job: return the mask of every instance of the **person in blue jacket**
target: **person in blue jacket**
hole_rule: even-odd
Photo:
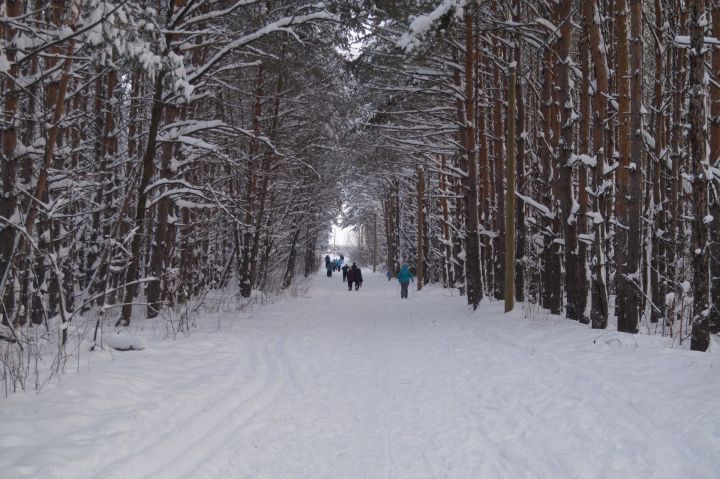
[[[415,282],[414,281],[413,276],[409,269],[407,265],[403,265],[400,270],[397,276],[399,282],[401,287],[401,298],[408,299],[408,286],[411,281]]]

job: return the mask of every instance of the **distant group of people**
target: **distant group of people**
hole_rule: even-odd
[[[326,255],[325,260],[325,264],[327,272],[327,277],[332,277],[332,273],[335,271],[341,271],[341,267],[344,261],[344,256],[341,254],[339,258],[331,259],[329,255]]]
[[[342,271],[342,279],[343,283],[347,282],[348,287],[348,291],[357,290],[362,286],[363,280],[361,269],[354,262],[352,265],[344,264],[344,256],[340,254],[339,258],[332,259],[329,255],[325,255],[325,262],[327,273],[327,277],[332,277],[333,271]],[[408,299],[408,291],[410,282],[414,282],[414,276],[407,264],[403,264],[397,274],[397,278],[400,285],[400,289],[401,299]],[[389,270],[386,275],[389,282],[393,278],[393,274]]]
[[[342,281],[348,283],[348,292],[353,289],[358,290],[361,286],[363,281],[361,269],[354,263],[352,265],[344,264],[344,255],[340,254],[339,258],[332,259],[328,254],[325,258],[325,264],[327,273],[327,277],[332,277],[332,273],[335,271],[342,271]]]

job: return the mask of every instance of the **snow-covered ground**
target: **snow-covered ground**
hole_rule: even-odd
[[[430,288],[401,301],[397,283],[367,272],[362,290],[348,292],[336,274],[329,280],[321,272],[304,292],[255,309],[252,314],[232,312],[209,313],[193,335],[173,341],[148,341],[143,351],[93,353],[82,361],[80,369],[37,393],[22,393],[0,400],[0,478],[124,479],[281,478],[720,478],[720,354],[671,349],[664,338],[594,331],[562,319],[502,315],[500,304],[483,305],[475,314],[449,292]]]

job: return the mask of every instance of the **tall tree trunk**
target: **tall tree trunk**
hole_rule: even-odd
[[[300,227],[301,226],[297,225],[293,234],[291,242],[290,249],[288,257],[287,266],[283,277],[283,281],[282,288],[287,289],[291,284],[295,269],[295,262],[297,246],[297,242],[300,234]]]
[[[26,240],[31,236],[40,212],[39,205],[44,204],[49,204],[48,182],[50,169],[58,164],[53,164],[54,155],[61,136],[61,121],[65,112],[65,100],[67,92],[75,45],[74,39],[69,39],[65,51],[65,58],[62,63],[59,81],[51,83],[48,89],[48,107],[52,113],[50,125],[46,132],[44,156],[39,175],[25,220],[25,235],[21,239],[21,251],[28,247]],[[63,324],[67,322],[66,311],[64,297],[59,286],[59,279],[61,266],[58,256],[53,254],[48,257],[49,264],[46,265],[43,259],[36,265],[37,273],[44,276],[44,269],[50,267],[52,287],[51,292],[53,301],[60,301],[60,316]],[[71,4],[65,18],[65,25],[74,30],[79,19],[80,7],[79,0],[74,0]],[[53,24],[60,27],[63,11],[63,6],[58,6],[56,1],[53,5]],[[44,225],[40,222],[38,232],[41,239],[40,251],[46,249],[42,246],[45,236],[39,231],[43,228],[52,229],[52,224]],[[62,344],[65,344],[67,337],[67,328],[62,328]],[[42,298],[35,296],[36,303],[42,303]],[[34,321],[38,324],[41,322],[37,315]],[[40,280],[38,286],[42,287],[43,280]],[[52,235],[50,230],[47,235]]]
[[[275,243],[273,233],[274,216],[273,214],[272,205],[275,200],[272,197],[267,200],[270,202],[270,214],[268,214],[265,224],[263,245],[264,247],[262,254],[260,256],[259,270],[255,279],[254,285],[263,289],[267,288],[267,281],[269,270],[271,265],[270,260],[272,249]]]
[[[619,166],[616,172],[617,191],[616,196],[616,278],[618,299],[616,313],[618,320],[618,330],[622,332],[637,333],[640,309],[639,282],[640,230],[639,226],[640,186],[641,145],[639,135],[641,124],[641,98],[635,95],[641,93],[640,68],[641,63],[640,22],[640,0],[631,0],[632,70],[629,70],[626,0],[616,0],[615,20],[617,49],[618,135]],[[634,99],[631,104],[631,86]]]
[[[587,272],[588,240],[588,206],[589,202],[588,185],[588,168],[582,161],[577,163],[578,187],[578,200],[579,204],[577,218],[578,242],[578,280],[582,283],[579,287],[580,293],[577,299],[578,308],[581,312],[579,320],[584,324],[589,324],[590,317],[584,314],[587,307],[588,293],[589,288]],[[591,86],[590,69],[590,60],[591,54],[588,48],[579,48],[581,84],[579,95],[580,99],[580,105],[579,152],[589,158],[591,157],[591,121],[592,115],[590,107],[590,90]],[[580,45],[590,45],[590,35],[592,16],[593,2],[589,1],[582,4],[581,15],[581,28]]]
[[[425,275],[424,266],[424,235],[425,213],[425,207],[424,203],[425,189],[424,173],[422,167],[419,167],[417,171],[417,250],[416,279],[417,277],[417,290],[420,291],[423,285]]]
[[[164,92],[164,80],[167,70],[163,68],[156,74],[150,122],[147,137],[147,142],[142,163],[142,173],[138,193],[138,202],[136,208],[134,225],[135,229],[132,239],[131,250],[131,255],[126,277],[125,297],[121,315],[115,326],[127,327],[130,323],[134,299],[137,292],[138,278],[141,257],[140,252],[142,238],[145,226],[145,219],[147,212],[147,189],[154,174],[154,163],[157,147],[157,137],[164,110],[163,96]],[[169,2],[165,21],[167,25],[177,25],[183,15],[187,13],[187,10],[180,10],[179,16],[173,19],[175,8],[181,8],[185,0],[177,0]],[[165,50],[162,57],[168,56],[172,45],[172,33],[165,33]]]
[[[710,298],[713,299],[709,316],[710,330],[713,334],[720,333],[720,187],[716,185],[711,189],[710,200],[710,215],[714,218],[709,225],[710,244],[709,248],[710,260]],[[710,86],[711,111],[710,140],[710,162],[716,169],[720,169],[720,44],[715,44],[712,59],[712,71],[714,75],[713,82]],[[714,0],[712,8],[713,38],[720,39],[720,1]]]
[[[378,258],[378,246],[377,223],[377,212],[373,210],[373,246],[372,259],[373,273],[375,273],[377,268]]]
[[[250,283],[252,287],[256,286],[258,274],[257,269],[257,259],[260,237],[262,230],[262,224],[266,221],[265,214],[267,207],[268,196],[271,185],[271,178],[274,174],[274,163],[273,158],[274,152],[268,148],[265,153],[261,166],[262,181],[258,201],[258,211],[256,215],[256,224],[253,236],[250,261]],[[277,81],[270,128],[268,135],[271,141],[275,141],[280,119],[280,99],[283,92],[284,84],[284,72],[279,72]]]
[[[655,145],[651,164],[652,176],[652,200],[650,242],[652,251],[650,261],[650,298],[651,304],[650,319],[651,323],[658,323],[664,315],[665,299],[665,288],[661,279],[664,275],[663,259],[665,250],[661,232],[665,231],[665,217],[663,211],[662,165],[665,161],[664,157],[666,153],[665,130],[665,121],[663,108],[664,96],[664,45],[663,41],[664,29],[663,9],[661,0],[654,0],[655,23],[654,27],[655,39],[655,68],[653,117]]]
[[[465,295],[469,274],[466,270],[466,258],[463,254],[467,240],[467,235],[465,221],[467,207],[465,203],[467,201],[466,194],[464,190],[466,181],[465,179],[460,180],[453,178],[451,182],[455,195],[453,220],[455,224],[454,230],[459,233],[453,236],[452,259],[454,270],[453,274],[460,295]],[[463,98],[457,94],[455,104],[458,124],[463,126],[458,129],[457,136],[457,141],[463,150],[459,151],[452,160],[455,170],[467,171],[467,165],[466,140],[466,124]],[[463,91],[462,84],[460,62],[458,48],[454,45],[452,50],[453,62],[458,65],[453,71],[453,84],[457,91]],[[457,39],[459,44],[462,39]]]
[[[592,273],[591,314],[591,326],[596,329],[603,329],[607,327],[608,315],[607,266],[605,244],[605,223],[606,211],[605,193],[606,189],[604,172],[606,165],[605,159],[607,148],[606,143],[605,124],[607,108],[609,84],[609,72],[606,45],[603,35],[602,30],[599,0],[594,0],[591,7],[584,10],[587,22],[590,27],[590,42],[592,49],[595,82],[596,86],[594,94],[593,143],[595,155],[594,182],[594,200],[593,225],[594,231]]]
[[[163,70],[157,74],[154,88],[153,103],[148,133],[146,149],[143,157],[141,181],[138,190],[138,199],[135,212],[134,225],[135,229],[132,239],[129,264],[127,272],[124,302],[121,315],[115,325],[117,327],[126,327],[130,324],[134,300],[138,284],[137,282],[141,256],[140,249],[145,223],[147,208],[147,188],[154,173],[154,163],[157,141],[157,135],[163,110],[163,79],[167,71]]]
[[[15,80],[19,73],[19,66],[15,60],[17,51],[15,42],[18,31],[9,22],[0,27],[2,30],[6,57],[11,66],[4,78],[3,92],[4,98],[4,109],[3,113],[6,123],[2,130],[2,181],[2,189],[3,193],[0,197],[0,216],[15,223],[19,222],[17,211],[16,173],[18,160],[16,155],[17,141],[17,130],[15,117],[17,112],[20,90],[16,88]],[[11,271],[18,245],[14,226],[19,226],[2,223],[0,228],[0,299],[3,304],[2,319],[9,324],[11,320],[8,316],[12,314],[15,302],[14,282],[10,280]],[[21,2],[17,0],[5,0],[5,13],[8,19],[19,17],[21,13]]]
[[[508,131],[506,137],[506,155],[507,159],[506,172],[505,228],[506,237],[505,244],[504,312],[509,312],[514,308],[515,262],[515,174],[515,141],[516,137],[515,108],[516,65],[514,61],[508,66],[508,96],[507,119]]]
[[[514,278],[515,284],[515,299],[522,303],[525,299],[524,289],[525,285],[526,246],[525,248],[526,234],[525,205],[522,201],[516,201],[515,226],[516,239],[515,244],[515,263],[516,269]],[[525,156],[525,104],[523,96],[522,75],[515,72],[515,94],[517,106],[516,131],[517,148],[515,152],[516,172],[516,189],[524,194],[525,174],[524,170]],[[516,66],[522,73],[522,38],[520,32],[515,37],[514,60]],[[520,10],[521,6],[520,0],[514,0],[513,19],[518,24],[521,20]]]
[[[673,82],[671,133],[671,160],[667,194],[669,202],[669,217],[667,222],[668,232],[668,246],[666,250],[667,278],[668,283],[673,285],[678,293],[682,291],[678,286],[684,279],[684,273],[681,263],[684,241],[682,233],[681,190],[682,148],[685,134],[684,107],[684,90],[686,81],[686,58],[684,49],[676,48],[672,52],[674,63],[672,70]],[[677,1],[673,6],[676,14],[669,17],[674,34],[682,34],[687,14],[681,1]],[[671,334],[676,315],[674,309],[669,309],[668,314],[667,326],[671,328]]]
[[[445,288],[454,288],[454,274],[452,262],[452,244],[450,234],[450,223],[448,198],[449,194],[446,170],[446,157],[444,154],[441,159],[441,165],[440,180],[442,217],[443,221],[442,225],[443,237],[443,279]]]
[[[259,250],[261,234],[263,231],[263,225],[266,221],[266,212],[271,171],[271,156],[269,152],[264,158],[262,162],[261,173],[263,175],[260,190],[257,201],[258,205],[257,213],[255,215],[255,223],[253,231],[249,262],[250,266],[250,272],[249,276],[251,289],[257,286],[258,270],[257,262]]]
[[[486,118],[487,110],[485,105],[487,96],[485,89],[485,78],[482,60],[486,57],[482,55],[481,35],[477,35],[478,45],[476,51],[477,74],[476,79],[477,90],[476,109],[478,142],[479,170],[480,179],[479,190],[480,211],[479,209],[480,220],[479,224],[485,232],[481,237],[482,247],[481,251],[484,279],[484,291],[491,295],[490,288],[494,282],[490,279],[494,266],[490,235],[486,234],[493,230],[491,220],[491,197],[492,193],[491,178],[491,171],[488,148],[488,135]]]
[[[579,265],[577,233],[577,219],[576,202],[573,191],[573,167],[574,147],[573,128],[575,115],[571,89],[570,64],[572,60],[570,56],[570,48],[572,37],[571,18],[572,0],[562,0],[558,5],[558,18],[562,19],[558,44],[558,65],[557,69],[559,82],[561,135],[559,143],[558,162],[558,168],[560,179],[560,199],[564,237],[565,275],[566,315],[569,319],[578,320],[582,318],[584,311],[580,298],[587,294],[581,288],[583,283],[581,275],[584,271],[584,265]]]
[[[503,184],[505,177],[504,171],[505,163],[503,152],[503,138],[504,134],[503,123],[504,99],[503,84],[499,65],[496,61],[493,65],[493,80],[495,91],[493,111],[494,145],[493,149],[494,159],[495,192],[494,199],[496,203],[495,228],[497,233],[494,244],[495,253],[494,292],[495,299],[499,300],[503,299],[505,287],[504,283],[505,257],[505,199],[503,194],[505,190]],[[502,58],[503,48],[498,45],[498,41],[494,39],[493,52],[498,59]]]
[[[553,54],[548,47],[543,54],[543,84],[542,88],[544,101],[543,106],[542,120],[543,132],[540,151],[542,166],[543,190],[542,203],[552,214],[543,218],[544,225],[543,232],[543,249],[541,254],[542,274],[542,306],[550,310],[551,314],[560,314],[562,305],[562,287],[560,263],[560,258],[558,252],[559,232],[558,221],[555,217],[559,215],[555,204],[558,193],[558,187],[555,169],[553,162],[554,157],[553,144],[557,142],[558,135],[556,131],[557,121],[557,111],[554,92],[555,88],[552,76]]]
[[[316,262],[317,258],[315,249],[317,244],[317,235],[314,231],[314,222],[309,222],[305,229],[306,230],[305,237],[304,271],[304,278],[309,276],[317,271],[317,266]],[[313,213],[309,217],[315,217]]]
[[[157,216],[157,226],[155,230],[154,240],[151,245],[151,255],[149,265],[149,275],[158,279],[149,283],[146,290],[147,296],[147,318],[156,317],[160,309],[161,290],[165,281],[162,277],[168,266],[164,260],[170,248],[168,241],[168,221],[170,214],[171,203],[169,197],[165,195],[158,201]],[[162,144],[162,154],[160,163],[160,180],[170,180],[173,175],[171,168],[171,163],[176,146],[172,140]],[[177,109],[175,105],[167,104],[165,108],[165,124],[171,124],[175,121],[177,114]]]
[[[255,206],[257,191],[257,179],[256,170],[258,160],[257,156],[259,148],[256,139],[252,139],[250,144],[246,198],[245,229],[242,242],[241,255],[242,260],[239,272],[240,292],[242,297],[249,298],[252,290],[251,267],[252,258],[253,231],[250,225],[255,224]],[[258,68],[253,114],[253,132],[256,137],[260,136],[263,92],[264,65],[261,63]]]
[[[465,149],[467,173],[465,179],[465,199],[466,215],[465,221],[467,234],[465,247],[466,249],[467,293],[468,302],[475,310],[483,297],[480,267],[478,225],[477,157],[474,103],[473,95],[474,91],[474,56],[475,48],[473,22],[471,14],[466,12],[465,21]]]
[[[392,216],[390,196],[388,193],[383,205],[383,213],[386,248],[386,267],[393,277],[395,274],[392,268],[392,249],[393,245],[392,238],[392,225],[391,214]]]
[[[694,214],[692,245],[693,267],[693,311],[691,349],[698,351],[707,351],[710,341],[709,321],[710,301],[709,293],[708,206],[708,181],[710,177],[708,153],[707,149],[706,90],[705,67],[705,27],[707,23],[704,0],[690,0],[689,5],[690,14],[689,29],[691,43],[689,53],[690,76],[689,91],[690,100],[689,111],[690,130],[688,136],[690,144],[694,179],[692,195]]]
[[[633,316],[629,317],[628,332],[637,332],[644,301],[641,269],[643,264],[642,232],[643,192],[642,182],[644,167],[646,163],[643,133],[644,127],[643,80],[642,76],[644,69],[643,61],[642,16],[642,0],[630,0],[631,24],[631,59],[630,64],[631,90],[631,158],[628,167],[629,173],[627,215],[625,223],[629,228],[628,237],[628,254],[627,273],[632,279],[632,289],[631,304],[634,309]]]
[[[394,261],[395,267],[395,271],[399,272],[400,268],[405,256],[401,249],[401,233],[403,230],[402,223],[401,206],[400,183],[399,179],[394,180],[394,187],[395,193],[393,197],[394,203],[394,226],[395,228],[393,232],[394,237],[395,253]]]
[[[31,202],[25,221],[25,228],[27,236],[31,236],[39,211],[39,206],[44,200],[47,190],[48,175],[51,167],[61,128],[60,122],[65,112],[65,102],[75,46],[75,42],[72,38],[68,42],[62,67],[60,80],[52,85],[53,91],[48,93],[50,106],[52,110],[51,122],[47,131],[44,155],[41,170],[34,191],[33,197],[35,201]],[[79,17],[79,0],[73,0],[72,11],[68,16],[68,26],[74,30]]]

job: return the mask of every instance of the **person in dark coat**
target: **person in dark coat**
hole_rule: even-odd
[[[355,286],[355,290],[359,289],[363,281],[362,275],[361,271],[359,267],[358,268],[354,262],[351,269],[353,273],[353,279]]]
[[[348,285],[348,291],[351,291],[352,289],[353,284],[354,280],[354,274],[355,272],[353,268],[348,269],[346,277]]]
[[[351,268],[346,264],[340,269],[342,269],[343,277],[343,282],[347,281],[347,276],[348,270]]]

